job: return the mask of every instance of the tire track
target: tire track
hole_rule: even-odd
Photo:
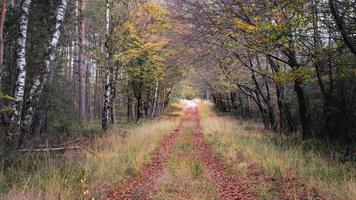
[[[150,161],[142,166],[139,171],[139,176],[135,178],[127,177],[121,187],[109,191],[107,197],[104,199],[111,200],[151,200],[153,195],[154,189],[158,180],[163,175],[165,164],[173,149],[178,137],[181,135],[182,124],[187,121],[194,122],[196,125],[193,136],[194,149],[197,151],[198,155],[207,171],[208,175],[216,185],[219,199],[224,200],[252,200],[256,199],[252,193],[248,191],[253,185],[253,181],[246,180],[234,175],[227,170],[223,161],[220,156],[215,153],[207,139],[204,138],[203,132],[200,123],[200,117],[196,107],[192,108],[188,107],[185,112],[178,126],[170,135],[166,137],[153,153],[150,158]]]
[[[175,143],[177,139],[180,134],[182,125],[185,121],[190,120],[191,114],[188,108],[184,113],[180,122],[176,129],[167,137],[163,140],[159,147],[154,151],[150,158],[150,161],[142,166],[139,171],[139,176],[135,178],[130,177],[126,178],[122,186],[122,187],[114,189],[108,192],[106,199],[109,200],[148,200],[152,199],[153,191],[155,185],[158,179],[163,173],[164,164],[171,153]]]
[[[219,199],[224,200],[251,200],[256,199],[252,193],[248,191],[254,185],[253,181],[246,180],[239,177],[231,173],[226,169],[225,164],[221,157],[214,152],[211,145],[205,137],[204,137],[201,125],[198,111],[197,110],[193,113],[197,116],[196,129],[194,136],[194,143],[199,154],[207,170],[209,175],[213,180],[216,183]]]

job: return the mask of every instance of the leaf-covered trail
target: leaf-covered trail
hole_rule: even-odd
[[[164,179],[165,171],[167,171],[167,160],[178,155],[176,147],[178,140],[185,137],[185,143],[193,147],[186,150],[186,157],[190,158],[189,162],[199,163],[192,168],[196,171],[200,170],[199,165],[200,162],[205,173],[207,178],[201,179],[198,185],[210,185],[214,187],[213,190],[209,188],[204,191],[200,191],[200,193],[217,193],[210,196],[212,197],[202,196],[198,197],[197,194],[190,193],[199,193],[199,191],[190,191],[191,183],[187,183],[183,185],[181,190],[187,190],[177,193],[175,199],[221,199],[225,200],[250,199],[255,199],[253,194],[249,192],[250,182],[243,180],[229,172],[224,166],[224,162],[217,154],[213,152],[212,147],[204,137],[200,123],[200,119],[197,107],[188,103],[186,106],[185,111],[177,128],[168,136],[164,139],[160,145],[151,156],[149,162],[141,167],[139,172],[139,176],[135,178],[128,177],[124,182],[121,187],[111,190],[106,198],[109,200],[137,200],[164,199],[169,199],[162,194],[157,194],[163,186],[157,183]],[[191,123],[191,128],[182,132],[182,126],[186,126]],[[183,162],[179,157],[177,162]],[[189,177],[178,177],[182,179]]]
[[[214,180],[215,184],[216,182],[219,199],[224,200],[233,200],[242,199],[246,200],[251,199],[255,199],[254,195],[248,190],[256,184],[253,180],[255,179],[243,179],[229,172],[226,168],[224,162],[220,156],[214,152],[208,140],[204,137],[202,129],[199,118],[198,117],[197,123],[197,127],[194,136],[194,143],[204,164],[206,167],[210,176]]]

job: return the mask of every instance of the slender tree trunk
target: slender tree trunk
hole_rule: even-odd
[[[0,18],[0,91],[1,93],[2,85],[2,77],[3,71],[2,73],[4,61],[4,39],[3,35],[4,29],[4,24],[6,16],[7,6],[7,2],[8,1],[4,0],[2,2],[2,10]]]
[[[116,108],[115,103],[116,105],[117,91],[117,86],[116,88],[118,73],[119,73],[119,69],[116,64],[115,66],[112,66],[112,70],[110,78],[111,86],[110,104],[110,112],[111,116],[110,117],[113,128],[115,128],[116,124]]]
[[[231,102],[230,95],[229,93],[225,93],[224,95],[226,100],[226,106],[227,104],[226,108],[227,106],[227,111],[230,112],[232,111],[232,106]]]
[[[65,82],[69,81],[68,80],[68,76],[69,62],[69,55],[68,46],[64,46],[64,51],[63,55],[65,60],[65,62],[63,66],[63,77],[65,77]]]
[[[101,119],[101,102],[102,94],[101,85],[102,85],[100,81],[101,81],[101,71],[98,67],[96,59],[94,62],[95,74],[94,94],[94,119]]]
[[[235,114],[237,111],[236,96],[236,92],[229,92],[230,96],[231,103],[232,107],[232,110]]]
[[[63,24],[65,15],[69,0],[61,0],[61,1],[56,11],[55,16],[56,21],[50,39],[48,48],[46,49],[45,58],[43,62],[44,64],[44,72],[34,78],[33,83],[31,87],[28,100],[26,101],[27,109],[23,122],[21,126],[22,127],[21,138],[23,138],[26,133],[28,133],[31,126],[33,122],[33,117],[35,113],[35,107],[38,103],[42,94],[44,86],[51,77],[53,73],[54,67],[53,63],[56,57],[56,50],[59,43],[61,32],[61,28]],[[21,142],[17,145],[21,146]]]
[[[267,95],[266,99],[266,103],[268,110],[269,119],[271,127],[273,131],[278,131],[278,127],[276,117],[275,109],[275,105],[271,95],[271,92],[268,80],[267,81],[265,77],[262,79],[264,79],[266,87]]]
[[[151,115],[151,119],[153,119],[155,117],[157,105],[158,97],[158,93],[159,81],[157,81],[155,87],[155,91],[153,103]]]
[[[327,87],[322,78],[322,72],[325,68],[327,64],[326,62],[321,60],[317,58],[314,65],[319,85],[320,90],[322,94],[323,100],[323,108],[324,118],[325,122],[324,122],[326,130],[326,131],[330,137],[331,136],[336,132],[334,127],[339,127],[339,125],[332,126],[336,123],[332,121],[331,116],[332,90],[333,92],[332,85],[332,74],[333,73],[329,74],[329,78],[330,86],[328,90]],[[313,10],[314,8],[313,16],[314,46],[318,51],[321,47],[322,49],[323,44],[322,40],[320,36],[320,32],[318,24],[319,20],[318,2],[314,0],[313,4],[314,2]]]
[[[7,6],[7,2],[8,1],[4,0],[2,2],[2,9],[0,19],[0,94],[2,91],[3,71],[4,67],[4,35],[3,37],[5,18],[6,20]],[[7,121],[7,117],[4,112],[0,112],[0,120]],[[4,106],[3,105],[3,103],[0,98],[0,107]],[[1,137],[0,135],[0,139],[1,141]]]
[[[136,96],[137,103],[136,106],[136,123],[140,121],[142,117],[142,94],[141,93],[137,95],[139,96]]]
[[[253,71],[252,74],[252,79],[255,85],[256,97],[257,102],[256,102],[261,112],[265,128],[269,129],[273,129],[274,124],[274,120],[273,115],[270,111],[271,109],[268,101],[268,97],[266,98],[263,93],[254,73]],[[262,101],[261,99],[260,97],[262,97]],[[269,94],[268,90],[267,91]]]
[[[133,121],[137,120],[136,119],[136,111],[135,110],[137,102],[134,101],[134,99],[132,99],[131,112],[130,112],[132,120]]]
[[[68,54],[67,57],[68,62],[67,67],[67,71],[66,78],[68,83],[70,83],[71,79],[71,44],[68,44],[67,51]],[[70,87],[67,89],[70,90]]]
[[[131,113],[132,105],[132,99],[130,94],[127,94],[127,122],[131,122],[132,120],[131,115],[132,117]]]
[[[75,13],[75,21],[74,25],[75,29],[73,35],[74,38],[72,42],[73,46],[73,81],[72,79],[73,87],[73,98],[76,103],[76,109],[78,109],[78,114],[77,118],[79,121],[79,103],[80,105],[79,98],[79,75],[80,71],[79,66],[79,48],[80,44],[79,39],[79,15],[80,17],[79,8],[79,2],[78,0],[74,0],[75,2],[74,15]]]
[[[241,94],[240,93],[238,89],[237,93],[239,101],[239,104],[241,112],[240,112],[243,117],[246,117],[247,116],[245,110],[243,103]]]
[[[163,109],[165,109],[169,104],[170,100],[170,96],[172,92],[173,86],[171,85],[166,96],[164,100],[164,102],[163,106],[164,104]]]
[[[110,57],[108,39],[109,41],[110,21],[110,0],[106,0],[106,42],[105,46],[106,50],[105,55],[105,63],[104,82],[105,91],[104,94],[104,103],[102,121],[102,129],[106,131],[109,129],[110,106],[111,87],[110,84],[110,60],[109,62]]]
[[[85,96],[86,114],[86,118],[85,116],[86,121],[91,121],[92,119],[92,86],[90,80],[91,76],[91,72],[90,67],[91,69],[92,64],[91,60],[87,60],[86,65],[86,79],[85,83],[86,87],[85,88]],[[88,57],[86,58],[88,59]]]
[[[20,34],[17,43],[17,68],[19,73],[17,78],[14,97],[14,101],[12,105],[11,111],[11,115],[7,138],[8,138],[8,144],[11,149],[14,150],[17,148],[20,135],[19,126],[20,128],[23,103],[25,90],[26,72],[26,46],[28,25],[31,0],[22,0],[21,4],[20,27]]]
[[[280,130],[281,132],[290,133],[295,131],[295,127],[292,116],[288,107],[286,104],[285,100],[284,87],[282,84],[276,82],[275,84],[276,90],[277,102],[279,113],[279,122]],[[270,65],[273,74],[277,74],[280,70],[280,65],[274,62],[271,58],[267,56],[267,60]]]
[[[270,123],[268,115],[268,112],[265,105],[261,100],[260,95],[260,93],[256,91],[255,93],[256,97],[256,101],[255,102],[259,109],[261,113],[261,116],[263,120],[263,123],[266,129],[269,129],[270,127]]]
[[[306,97],[304,91],[303,86],[301,80],[297,79],[294,83],[294,88],[297,95],[299,107],[299,111],[302,128],[303,138],[305,139],[309,138],[313,136],[312,129],[312,125],[311,118],[310,114]]]
[[[75,41],[73,41],[71,42],[70,51],[70,75],[69,80],[73,83],[74,83],[73,85],[72,83],[72,87],[75,88],[75,84],[74,82],[75,78],[74,79],[75,73]],[[71,91],[73,92],[76,90]],[[75,100],[74,98],[73,100]]]
[[[309,108],[307,98],[304,90],[303,81],[299,78],[294,81],[294,89],[297,95],[298,101],[299,110],[300,120],[302,126],[302,130],[303,138],[306,139],[312,137],[313,137],[313,133],[310,109]],[[290,66],[294,69],[299,69],[299,65],[297,61],[296,55],[294,51],[295,50],[288,49],[285,53],[287,54],[285,55],[289,58]]]
[[[83,123],[85,122],[86,110],[85,89],[86,77],[85,79],[86,72],[85,74],[86,70],[84,59],[85,34],[85,23],[84,14],[85,4],[85,0],[79,0],[78,5],[79,3],[78,30],[79,47],[78,58],[78,68],[79,72],[78,74],[78,78],[79,84],[78,82],[79,90],[79,120],[82,124]]]
[[[295,131],[294,122],[288,107],[287,106],[285,102],[284,88],[285,87],[279,84],[276,84],[277,99],[278,107],[280,115],[280,130],[283,132],[290,133],[294,131]]]
[[[248,96],[247,99],[247,110],[246,108],[248,117],[251,117],[251,109],[252,111],[251,106],[251,97]]]
[[[116,98],[116,83],[115,72],[112,72],[113,76],[111,78],[111,86],[110,103],[110,117],[111,123],[113,127],[114,128],[115,128],[116,122],[116,104],[115,106]]]

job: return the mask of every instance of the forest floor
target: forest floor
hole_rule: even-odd
[[[356,172],[354,163],[330,160],[322,154],[323,149],[312,141],[302,141],[297,138],[284,137],[266,130],[257,122],[242,120],[215,112],[211,103],[196,101],[182,101],[179,105],[171,106],[157,119],[134,125],[127,125],[111,133],[100,135],[93,140],[81,145],[81,150],[62,154],[31,154],[18,157],[18,162],[0,174],[0,199],[9,200],[95,199],[116,200],[199,200],[276,199],[286,200],[303,199],[348,199],[353,200],[356,195]]]
[[[234,135],[239,134],[243,137],[255,137],[260,140],[260,135],[255,133],[259,126],[250,127],[240,124],[245,130],[240,133],[235,133],[243,128],[236,129],[236,120],[229,117],[219,116],[211,110],[211,106],[204,104],[199,105],[193,101],[184,101],[184,112],[176,129],[166,137],[153,153],[148,162],[141,166],[136,177],[128,176],[118,188],[111,188],[104,199],[111,200],[174,200],[178,199],[185,200],[209,200],[219,199],[223,200],[274,199],[352,199],[355,191],[355,181],[344,177],[344,182],[334,184],[324,180],[318,180],[318,171],[305,180],[297,178],[298,169],[293,169],[292,165],[279,161],[281,166],[275,163],[269,165],[274,165],[270,171],[267,162],[250,156],[259,152],[250,153],[251,149],[244,145],[256,145],[257,149],[263,147],[262,145],[250,144],[246,143],[241,146],[235,142],[237,138],[230,138],[229,132],[235,132]],[[268,151],[261,155],[268,157]],[[201,119],[199,111],[202,111],[203,119]],[[272,158],[272,162],[276,162],[277,158]],[[327,174],[329,169],[325,166]],[[287,166],[288,169],[281,169]]]

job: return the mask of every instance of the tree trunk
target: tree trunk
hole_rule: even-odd
[[[86,111],[86,115],[85,117],[86,121],[91,121],[92,119],[92,85],[90,82],[91,75],[91,71],[90,69],[92,64],[92,60],[90,59],[91,60],[87,60],[86,65],[86,81],[85,86],[86,84],[85,91],[85,99]]]
[[[272,131],[278,131],[278,127],[276,117],[275,109],[275,105],[271,95],[271,92],[268,80],[264,77],[263,78],[265,82],[267,94],[266,101],[266,103],[268,111],[269,119]]]
[[[101,71],[98,67],[97,61],[95,59],[94,63],[95,73],[94,94],[93,111],[94,119],[96,120],[101,119],[101,111],[102,111],[101,107],[102,105],[101,100],[103,95],[102,94],[100,79],[101,80],[99,77],[101,77]]]
[[[230,94],[229,93],[225,93],[224,95],[226,98],[225,97],[227,106],[225,107],[227,107],[227,111],[230,112],[232,111],[232,105],[230,97]]]
[[[310,109],[309,108],[307,99],[303,86],[303,82],[301,79],[297,78],[294,82],[294,89],[297,95],[298,101],[300,120],[302,126],[302,130],[303,138],[305,139],[309,138],[313,136],[312,124],[311,117]],[[299,64],[297,61],[296,52],[292,49],[288,49],[284,52],[289,59],[289,64],[292,69],[299,69]]]
[[[29,97],[26,103],[27,107],[27,111],[23,120],[21,138],[28,132],[30,127],[33,122],[33,118],[35,111],[35,107],[38,103],[42,94],[44,87],[48,80],[52,75],[54,69],[53,63],[55,59],[56,55],[56,51],[59,41],[61,33],[61,28],[64,21],[65,14],[68,4],[69,0],[62,0],[58,7],[55,14],[55,19],[56,19],[54,28],[52,32],[48,47],[46,50],[44,62],[44,71],[40,75],[36,76],[34,80],[30,90]],[[21,144],[18,145],[21,146]]]
[[[26,49],[27,33],[31,0],[22,0],[21,4],[20,27],[20,34],[17,43],[17,62],[16,60],[18,72],[19,73],[17,78],[13,104],[12,105],[11,112],[10,117],[11,115],[10,121],[7,138],[8,138],[8,144],[11,149],[14,150],[17,148],[20,135],[19,128],[21,123],[21,119],[23,103],[25,90],[26,72]]]
[[[111,78],[110,71],[110,63],[109,58],[110,60],[109,43],[108,45],[110,26],[110,0],[106,0],[106,22],[105,20],[106,28],[106,42],[105,46],[106,50],[105,55],[105,64],[104,83],[105,90],[104,95],[104,103],[102,121],[102,129],[106,131],[109,129],[110,106],[111,89],[110,84],[110,76]]]
[[[236,96],[236,92],[229,92],[230,96],[231,103],[232,107],[232,110],[235,114],[237,111]]]
[[[127,94],[127,122],[131,122],[133,120],[131,116],[133,115],[131,115],[132,103],[132,99],[130,94]]]
[[[111,88],[110,103],[110,120],[111,120],[110,122],[113,127],[114,129],[116,125],[116,104],[115,106],[116,98],[116,89],[115,84],[116,86],[116,81],[112,80],[111,81],[111,86],[112,90]]]
[[[325,66],[326,62],[322,61],[316,56],[316,60],[314,62],[315,69],[319,85],[320,90],[322,94],[323,100],[323,108],[326,132],[329,135],[334,132],[332,129],[331,113],[330,109],[332,94],[331,96],[332,90],[332,89],[331,85],[329,90],[326,89],[326,85],[322,79],[322,70]],[[319,19],[319,15],[317,1],[313,1],[313,32],[314,48],[318,50],[322,47],[322,41],[320,35],[319,27],[318,25]],[[330,83],[333,81],[329,79]]]
[[[245,111],[244,105],[243,104],[242,97],[238,89],[237,93],[239,101],[240,111],[241,109],[240,114],[244,117],[248,116],[247,115]]]
[[[110,78],[111,86],[110,103],[110,114],[111,123],[113,127],[114,129],[116,125],[116,108],[115,106],[117,94],[117,88],[116,86],[118,74],[119,71],[117,65],[113,65],[115,66],[112,66],[112,70]]]
[[[313,136],[312,131],[312,125],[311,118],[310,114],[306,97],[304,91],[303,86],[301,80],[298,79],[294,81],[294,88],[297,95],[299,107],[299,111],[302,128],[302,130],[303,138],[305,139],[309,138]]]
[[[0,18],[0,93],[2,89],[2,77],[3,71],[2,73],[3,68],[4,56],[4,39],[3,35],[4,29],[4,24],[6,16],[7,6],[7,2],[8,1],[4,0],[2,2],[2,10]]]
[[[78,4],[79,4],[78,26],[79,51],[78,52],[78,71],[79,71],[78,75],[78,79],[79,83],[78,82],[79,90],[79,120],[82,124],[83,123],[85,122],[86,110],[85,89],[86,77],[85,79],[86,72],[86,68],[84,62],[84,56],[85,36],[85,22],[84,17],[85,1],[83,0],[79,0]]]
[[[280,115],[280,120],[279,118],[280,124],[280,130],[283,132],[290,133],[295,131],[294,123],[290,111],[285,102],[284,88],[285,87],[277,83],[276,85],[277,99],[278,107]]]
[[[141,93],[137,95],[136,98],[137,102],[136,107],[136,123],[138,123],[142,118],[142,95]]]
[[[289,109],[285,101],[284,87],[281,83],[275,82],[276,94],[277,98],[277,102],[279,113],[279,128],[281,132],[290,133],[295,131],[295,126]],[[280,71],[280,66],[269,57],[267,56],[266,58],[271,68],[273,74],[275,75],[279,73]]]
[[[158,93],[159,81],[157,81],[155,87],[155,91],[153,103],[151,115],[151,119],[153,119],[155,116],[157,107]]]

